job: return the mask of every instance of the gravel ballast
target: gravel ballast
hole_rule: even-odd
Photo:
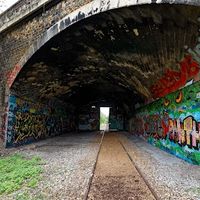
[[[128,156],[123,147],[118,140],[118,133],[106,133],[103,140],[99,154],[94,175],[88,196],[88,200],[155,200],[155,199],[148,187],[132,163]]]
[[[149,144],[141,138],[135,136],[128,133],[122,133],[119,137],[132,159],[143,174],[145,178],[158,196],[160,200],[200,200],[200,166],[193,165],[174,156]]]
[[[17,152],[28,157],[37,156],[41,157],[43,162],[43,168],[42,179],[39,183],[37,187],[33,189],[23,187],[18,191],[8,195],[0,196],[0,200],[12,200],[16,199],[19,195],[27,192],[30,199],[56,200],[80,200],[85,199],[87,194],[88,188],[93,171],[94,166],[97,156],[101,139],[101,135],[97,132],[95,133],[81,133],[67,134],[62,136],[51,138],[46,140],[40,141],[34,144],[25,146],[20,148]]]
[[[106,133],[102,143],[99,155],[98,154],[102,136],[99,132],[91,133],[70,133],[62,136],[51,138],[32,144],[10,149],[0,149],[0,155],[7,155],[15,153],[19,153],[27,157],[37,156],[41,157],[43,171],[41,180],[36,188],[28,188],[24,186],[19,190],[8,195],[1,195],[0,200],[85,200],[88,194],[88,199],[101,200],[111,200],[115,199],[124,200],[129,199],[150,200],[155,198],[161,200],[200,200],[200,166],[193,165],[182,160],[151,145],[140,138],[128,133]],[[18,198],[21,194],[26,196],[26,198]],[[96,163],[95,173],[93,177],[93,171]],[[96,164],[97,155],[98,159]]]

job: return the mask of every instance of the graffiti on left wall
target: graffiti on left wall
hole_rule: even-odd
[[[32,142],[32,141],[44,138],[51,136],[58,135],[62,133],[63,129],[66,125],[65,117],[65,113],[62,113],[64,108],[55,108],[41,104],[37,103],[33,103],[29,101],[20,99],[12,94],[9,98],[8,123],[7,121],[7,136],[6,145],[7,147],[20,145],[26,143]]]

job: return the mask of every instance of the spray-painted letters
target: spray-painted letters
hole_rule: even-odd
[[[131,127],[132,132],[142,136],[147,139],[150,143],[158,147],[176,155],[177,156],[192,163],[200,164],[200,100],[198,97],[200,90],[200,82],[193,83],[194,84],[166,96],[150,104],[143,107],[138,110],[136,115],[131,121]]]
[[[192,59],[192,56],[188,55],[189,56],[185,56],[184,60],[179,63],[180,67],[180,71],[175,71],[168,69],[165,73],[163,77],[159,80],[150,88],[153,96],[154,98],[158,98],[163,97],[168,94],[175,91],[186,84],[188,80],[192,79],[195,76],[199,73],[199,66],[197,62]]]

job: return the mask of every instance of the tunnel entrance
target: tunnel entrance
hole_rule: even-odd
[[[199,7],[184,5],[171,5],[165,4],[161,5],[151,4],[111,10],[82,20],[62,31],[42,46],[28,61],[18,75],[10,90],[8,125],[6,142],[7,146],[13,146],[56,135],[63,134],[70,131],[94,131],[99,130],[100,123],[99,108],[110,104],[109,130],[128,130],[145,138],[152,144],[186,159],[188,159],[187,147],[194,153],[190,159],[196,160],[196,155],[199,155],[200,134],[199,101],[199,64],[200,60],[199,39],[200,20],[198,15]]]

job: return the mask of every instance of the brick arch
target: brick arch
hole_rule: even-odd
[[[136,5],[149,4],[163,4],[167,3],[174,4],[182,4],[199,6],[200,2],[196,2],[196,0],[192,0],[187,2],[184,1],[186,0],[93,0],[93,1],[83,6],[78,9],[67,15],[52,26],[38,39],[34,42],[33,43],[19,61],[14,67],[12,71],[7,75],[7,80],[6,85],[7,91],[10,89],[15,80],[17,76],[20,72],[27,61],[31,58],[33,54],[39,50],[44,44],[63,30],[79,21],[97,14],[107,11],[119,8],[127,7]]]

